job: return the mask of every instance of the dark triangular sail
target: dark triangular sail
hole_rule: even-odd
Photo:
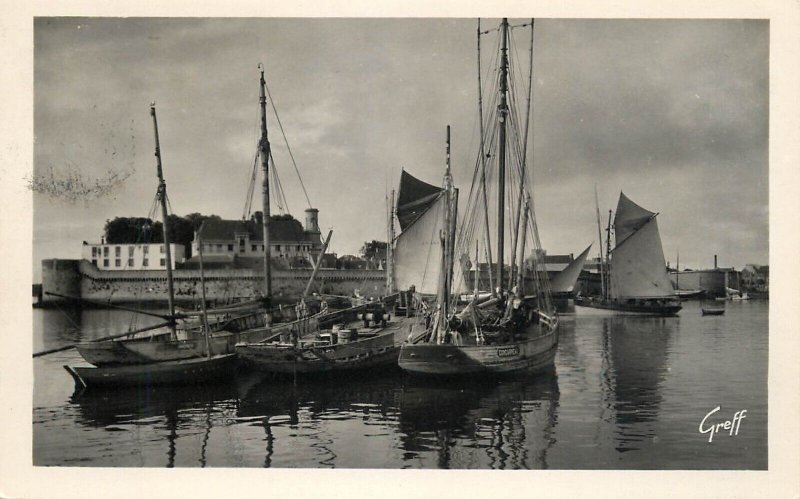
[[[412,224],[430,208],[437,200],[443,189],[440,187],[432,185],[418,179],[406,172],[402,170],[396,210],[396,213],[400,226],[403,231]]]

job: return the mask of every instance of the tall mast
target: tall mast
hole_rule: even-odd
[[[524,264],[525,246],[527,231],[530,199],[526,197],[523,201],[524,206],[519,208],[523,210],[522,217],[521,235],[517,236],[519,241],[520,246],[517,265],[516,281],[517,297],[524,297]]]
[[[610,273],[611,269],[610,256],[611,247],[610,249],[611,241],[611,226],[612,210],[609,210],[608,223],[606,231],[607,235],[606,238],[606,260],[605,264],[606,280],[607,284],[606,289],[606,294],[603,299],[612,299],[612,292],[611,277]]]
[[[444,212],[444,228],[446,232],[444,248],[445,252],[444,287],[443,293],[442,308],[443,317],[447,318],[448,314],[450,291],[452,275],[452,249],[453,243],[451,235],[451,226],[455,224],[452,219],[451,194],[451,189],[450,150],[450,126],[447,124],[446,133],[446,169],[444,182],[445,186],[445,191],[444,195],[447,196]]]
[[[271,254],[269,229],[270,217],[269,168],[270,146],[267,132],[265,82],[263,66],[259,65],[261,70],[260,73],[260,99],[259,99],[261,115],[261,135],[259,144],[259,148],[262,165],[263,174],[262,193],[262,224],[264,251],[264,290],[265,296],[269,301],[272,296],[271,269]]]
[[[203,315],[202,320],[206,352],[206,356],[210,358],[212,354],[209,335],[210,335],[210,329],[208,321],[206,298],[206,291],[204,271],[204,264],[202,248],[202,239],[198,238],[198,249],[199,263],[201,287],[201,307]]]
[[[497,280],[498,286],[502,288],[503,284],[504,256],[504,227],[505,167],[506,145],[506,120],[508,116],[507,95],[508,83],[507,85],[508,69],[507,38],[508,20],[504,17],[501,24],[501,61],[500,92],[500,102],[498,110],[499,129],[498,198],[498,233]]]
[[[167,194],[166,183],[163,177],[162,165],[155,103],[151,103],[150,113],[153,120],[155,143],[155,155],[157,162],[157,175],[159,182],[157,197],[161,206],[162,220],[163,240],[165,251],[165,257],[168,291],[169,321],[169,326],[173,340],[176,336],[175,325],[174,285],[173,284],[172,263],[168,225],[167,200]]]
[[[484,148],[484,137],[483,114],[481,72],[481,27],[480,20],[478,18],[477,38],[478,99],[479,120],[480,128],[480,151],[481,173],[481,188],[483,197],[485,224],[485,250],[487,255],[488,271],[488,281],[489,289],[494,296],[495,290],[493,284],[491,264],[492,264],[491,246],[491,242],[489,220],[489,212],[486,177],[486,156]],[[476,257],[476,265],[480,264]]]
[[[597,186],[595,183],[595,196],[596,206],[597,224],[599,241],[600,255],[600,263],[601,291],[601,295],[604,299],[606,296],[606,290],[605,269],[603,251],[603,241],[601,227],[601,222],[599,210],[599,203],[597,190]]]
[[[388,231],[387,238],[386,264],[387,294],[391,294],[394,290],[393,261],[394,222],[394,205],[395,191],[392,189],[388,209],[388,220],[387,227]]]
[[[512,255],[516,255],[517,248],[519,245],[519,233],[523,207],[528,201],[525,194],[526,184],[526,178],[527,156],[530,120],[532,105],[532,82],[533,66],[534,20],[532,17],[531,22],[531,31],[529,55],[529,72],[528,89],[523,146],[522,155],[522,160],[520,166],[520,178],[518,200],[518,209],[516,214],[516,218],[512,248]],[[516,279],[516,273],[521,272],[521,267],[512,268],[510,283],[514,283]]]

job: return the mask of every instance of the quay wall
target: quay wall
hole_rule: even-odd
[[[81,296],[81,282],[79,260],[68,260],[46,259],[42,261],[42,301],[64,301],[61,299],[45,295],[50,292],[68,296]]]
[[[740,272],[732,269],[725,269],[720,268],[714,269],[673,272],[670,273],[670,280],[682,290],[704,290],[707,297],[722,297],[726,296],[726,287],[730,287],[736,289],[740,289]]]
[[[110,303],[122,303],[145,302],[166,303],[168,296],[166,270],[137,271],[108,271],[100,270],[87,260],[43,260],[42,282],[43,292],[53,292],[85,299]],[[366,297],[377,297],[385,294],[385,273],[379,270],[360,270],[320,269],[310,291],[334,295],[350,296],[357,290]],[[207,300],[224,302],[234,298],[258,297],[263,289],[263,272],[253,269],[208,269],[204,273]],[[274,269],[272,275],[274,300],[279,303],[295,301],[303,292],[311,275],[311,269],[296,269],[284,270]],[[176,302],[185,304],[199,302],[202,290],[199,270],[189,269],[178,269],[173,271],[173,282]],[[43,305],[64,300],[44,294]]]

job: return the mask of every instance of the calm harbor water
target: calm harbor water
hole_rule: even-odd
[[[698,302],[687,302],[677,318],[612,318],[563,316],[555,368],[550,373],[489,381],[423,382],[393,371],[326,380],[277,380],[253,373],[240,372],[234,382],[199,388],[119,389],[114,391],[73,393],[73,382],[61,365],[84,364],[74,350],[34,359],[33,428],[33,465],[78,466],[489,469],[767,469],[767,441],[768,301],[727,302],[725,316],[702,317]],[[138,327],[160,320],[117,311],[90,310],[68,314],[55,310],[34,310],[34,352],[128,328],[133,319]],[[736,412],[746,410],[735,435],[723,428],[709,441],[710,433],[699,433],[701,421],[718,406],[703,428],[733,419]]]

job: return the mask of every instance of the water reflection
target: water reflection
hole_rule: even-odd
[[[432,382],[416,381],[403,388],[400,409],[401,446],[408,461],[423,452],[436,451],[438,468],[471,468],[516,469],[547,468],[547,451],[555,442],[553,431],[556,423],[559,395],[557,376],[552,371],[533,377],[526,376],[494,381]],[[470,453],[460,452],[453,457],[452,449],[466,446],[476,451]]]
[[[555,372],[490,381],[430,382],[409,378],[395,370],[328,379],[277,380],[260,373],[239,372],[234,383],[176,388],[93,390],[70,396],[73,385],[61,366],[79,361],[78,353],[69,351],[33,360],[35,373],[33,424],[34,462],[38,465],[121,466],[229,466],[488,469],[709,468],[766,469],[766,418],[767,304],[754,303],[728,309],[722,318],[703,319],[697,306],[679,318],[562,318]],[[34,343],[57,347],[81,335],[85,338],[129,327],[130,313],[91,311],[65,316],[58,311],[36,311]],[[704,439],[696,439],[697,410],[722,403],[748,409],[747,433],[710,447]]]
[[[112,431],[135,431],[138,436],[141,429],[155,431],[157,440],[166,441],[166,468],[176,466],[178,438],[196,433],[198,429],[202,429],[203,434],[197,459],[201,467],[206,467],[208,443],[212,427],[223,425],[233,412],[238,402],[236,386],[228,384],[181,387],[178,391],[170,387],[129,387],[110,390],[87,390],[74,393],[69,401],[77,408],[76,421],[79,425]]]
[[[642,441],[655,437],[654,423],[658,417],[662,399],[661,386],[668,372],[668,356],[673,338],[679,329],[680,317],[654,318],[616,317],[604,319],[602,325],[602,342],[603,382],[601,388],[604,399],[613,410],[616,427],[616,451],[623,452],[639,449]]]

